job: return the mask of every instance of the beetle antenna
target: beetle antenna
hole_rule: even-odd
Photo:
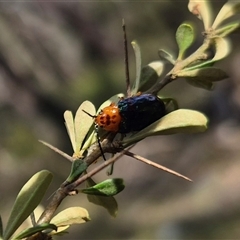
[[[126,31],[126,27],[124,19],[122,19],[122,26],[124,37],[124,44],[125,66],[125,70],[126,82],[127,92],[127,96],[130,97],[131,95],[130,82],[129,69],[128,54],[127,37]]]
[[[106,159],[101,145],[99,133],[99,129],[97,124],[95,124],[95,129],[97,137],[97,140],[99,147],[100,150],[103,158],[105,162],[106,160]]]
[[[92,115],[83,109],[81,110],[89,116],[93,118],[96,118],[96,115]]]

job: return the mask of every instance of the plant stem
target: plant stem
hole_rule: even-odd
[[[119,159],[122,155],[122,153],[119,157],[119,155],[113,157],[106,161],[105,161],[99,166],[94,169],[90,172],[79,178],[75,181],[74,182],[67,185],[63,185],[56,191],[51,200],[40,217],[37,223],[39,224],[44,223],[49,223],[52,218],[59,205],[60,205],[64,198],[68,196],[71,192],[75,191],[76,187],[85,181],[86,179],[91,177],[103,169]],[[121,148],[120,147],[118,143],[112,144],[111,143],[113,135],[109,134],[107,138],[102,141],[102,148],[104,152],[112,152],[116,153],[116,147],[117,145],[119,150]],[[87,164],[88,166],[92,164],[94,162],[101,156],[101,152],[99,146],[95,146],[93,150],[90,153],[84,160]]]
[[[205,59],[206,59],[206,50],[210,47],[212,43],[212,39],[210,37],[206,37],[202,45],[193,53],[185,59],[183,60],[177,61],[174,66],[167,75],[158,82],[151,88],[146,92],[151,93],[157,95],[160,90],[168,84],[177,79],[178,77],[178,73],[191,64],[198,60]]]

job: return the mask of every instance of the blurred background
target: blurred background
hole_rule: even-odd
[[[69,162],[38,142],[39,139],[46,141],[71,155],[73,151],[64,125],[63,113],[66,109],[75,112],[83,100],[90,100],[98,107],[104,101],[116,93],[126,92],[125,79],[122,21],[124,17],[127,27],[128,41],[137,40],[141,48],[143,65],[158,59],[157,49],[162,48],[176,56],[177,47],[174,38],[177,27],[184,21],[189,21],[195,24],[197,31],[196,48],[201,44],[203,27],[200,21],[187,11],[187,1],[125,2],[110,1],[82,2],[0,2],[0,188],[0,211],[5,225],[11,208],[18,191],[33,174],[45,168],[54,173],[54,180],[42,204],[46,205],[50,196],[68,176],[71,166]],[[63,239],[230,239],[240,238],[240,78],[240,59],[239,32],[231,36],[234,51],[217,65],[229,74],[229,78],[216,85],[214,91],[208,91],[191,87],[183,80],[170,84],[161,92],[162,96],[177,98],[180,108],[188,108],[201,111],[209,117],[209,130],[202,134],[165,136],[148,138],[136,145],[131,151],[181,173],[193,179],[193,184],[132,159],[124,157],[116,163],[114,176],[125,179],[126,189],[116,196],[119,209],[117,217],[113,219],[105,209],[89,203],[84,194],[66,198],[59,210],[72,206],[81,206],[88,209],[92,222],[71,227],[69,235],[65,235]],[[135,79],[135,67],[133,50],[129,48],[130,56],[131,80]],[[100,182],[107,178],[104,170],[93,179]],[[215,14],[225,1],[213,1]]]

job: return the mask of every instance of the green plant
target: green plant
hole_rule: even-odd
[[[91,102],[87,101],[81,104],[74,118],[70,110],[64,113],[65,122],[74,152],[73,156],[69,156],[52,146],[42,141],[46,145],[62,155],[72,162],[72,168],[69,176],[56,192],[40,218],[36,223],[32,214],[33,226],[13,238],[18,239],[26,238],[37,239],[40,235],[44,239],[51,238],[51,234],[58,234],[72,224],[82,223],[90,220],[87,210],[77,207],[67,209],[53,217],[56,210],[66,196],[79,192],[87,194],[89,201],[105,207],[111,215],[116,216],[117,206],[114,196],[125,188],[122,179],[109,179],[97,184],[90,178],[101,170],[117,161],[124,154],[185,179],[190,180],[186,177],[129,151],[129,148],[146,137],[165,134],[204,132],[207,128],[207,118],[199,112],[191,110],[171,108],[171,104],[176,106],[174,99],[163,99],[170,109],[168,114],[154,123],[140,131],[126,136],[120,140],[115,140],[115,133],[100,133],[102,151],[113,153],[113,157],[104,162],[90,172],[86,172],[88,166],[95,162],[102,154],[96,136],[92,118],[82,111],[83,109],[92,115],[96,114],[95,108]],[[226,57],[230,51],[229,39],[225,38],[239,27],[240,21],[230,22],[222,26],[223,21],[238,13],[240,9],[239,1],[229,1],[222,8],[213,22],[212,19],[211,9],[206,1],[197,2],[189,1],[189,10],[200,18],[204,25],[204,40],[201,46],[188,56],[187,51],[194,41],[194,27],[190,24],[185,23],[180,25],[176,32],[176,39],[179,51],[175,59],[165,50],[159,49],[160,61],[152,62],[142,68],[140,48],[136,42],[132,43],[136,58],[136,78],[130,93],[134,95],[139,91],[158,95],[163,87],[183,77],[189,84],[209,90],[213,88],[214,82],[219,81],[227,77],[226,73],[213,65],[218,61]],[[22,189],[18,195],[5,230],[1,229],[0,233],[3,239],[9,239],[24,220],[32,213],[43,197],[52,178],[52,174],[45,170],[34,175]],[[112,102],[117,102],[121,94],[117,94],[101,105],[100,110]],[[164,75],[164,69],[166,61],[174,67]],[[84,189],[76,189],[79,185],[87,180],[88,187]],[[209,50],[214,52],[213,56],[209,55]]]

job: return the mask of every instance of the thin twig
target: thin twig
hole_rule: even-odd
[[[152,161],[135,154],[126,150],[123,150],[123,153],[126,155],[131,157],[135,159],[143,162],[147,164],[155,167],[169,173],[184,179],[189,181],[192,182],[192,180],[185,176],[177,172],[163,166],[154,162],[152,162]]]
[[[72,162],[74,161],[74,158],[64,152],[48,143],[44,141],[40,140],[38,141],[40,142],[54,151],[62,156],[68,160]]]
[[[126,32],[126,27],[124,19],[122,19],[122,25],[124,36],[124,44],[125,60],[125,72],[126,80],[127,92],[127,96],[129,97],[131,96],[130,79],[129,70],[128,53],[127,37]]]
[[[72,183],[67,185],[63,187],[60,187],[53,196],[52,200],[51,201],[48,205],[45,210],[42,214],[38,221],[38,224],[45,222],[49,222],[54,214],[58,207],[65,197],[69,195],[69,193],[76,189],[76,187],[80,185],[82,183],[88,178],[92,177],[93,176],[100,171],[111,164],[119,159],[125,153],[121,153],[117,155],[116,155],[112,158],[106,161],[105,161],[100,165],[95,168],[91,171],[87,173],[83,176],[78,179]]]
[[[177,79],[178,77],[178,73],[191,64],[196,61],[203,58],[206,54],[205,55],[206,50],[210,47],[212,43],[212,39],[210,38],[205,38],[202,45],[193,53],[185,59],[176,62],[176,63],[169,73],[167,73],[165,77],[161,79],[151,88],[146,92],[151,93],[157,95],[160,90],[168,84]]]
[[[171,77],[171,75],[166,75],[166,77],[165,77],[155,84],[153,87],[146,91],[146,93],[150,93],[156,95],[157,95],[160,90],[164,88],[167,84],[171,83],[174,80]]]

